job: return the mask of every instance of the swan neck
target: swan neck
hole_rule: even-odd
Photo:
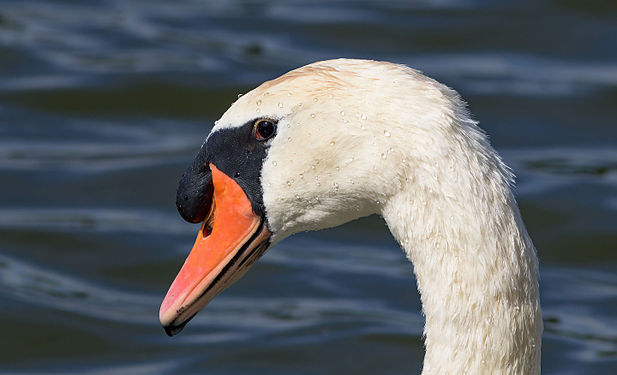
[[[542,324],[538,290],[538,274],[536,252],[522,221],[506,177],[494,168],[477,168],[476,172],[471,164],[469,176],[451,176],[452,168],[433,171],[434,182],[423,180],[424,186],[411,179],[384,205],[382,213],[390,229],[413,264],[426,320],[424,332],[426,351],[423,374],[539,374]],[[457,187],[445,184],[449,180],[458,180]]]

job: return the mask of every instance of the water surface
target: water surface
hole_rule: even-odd
[[[423,353],[420,304],[411,267],[379,218],[369,217],[332,230],[296,235],[271,250],[243,279],[214,300],[179,337],[167,338],[156,319],[161,299],[192,244],[197,228],[182,221],[174,207],[176,182],[214,122],[238,95],[291,69],[316,60],[345,56],[389,60],[408,64],[459,90],[493,143],[518,176],[516,192],[525,221],[539,251],[544,315],[543,370],[545,374],[614,374],[617,367],[617,109],[617,7],[610,1],[493,2],[456,0],[409,2],[327,1],[98,1],[0,1],[0,321],[3,327],[0,373],[149,374],[199,373],[220,374],[296,374],[420,373]]]

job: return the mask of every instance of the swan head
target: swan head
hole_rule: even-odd
[[[183,176],[178,189],[177,205],[182,217],[191,222],[204,222],[193,249],[161,305],[160,319],[168,334],[174,334],[215,296],[237,279],[273,244],[294,233],[336,226],[359,217],[381,212],[387,201],[415,178],[421,186],[423,173],[432,181],[435,177],[434,160],[446,160],[458,134],[452,125],[459,118],[467,118],[464,106],[454,91],[405,66],[373,61],[340,59],[310,64],[267,82],[239,98],[216,123],[193,163]]]

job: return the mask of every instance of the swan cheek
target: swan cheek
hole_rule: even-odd
[[[255,213],[246,194],[237,182],[218,169],[214,164],[210,164],[214,189],[210,215],[204,222],[190,253],[171,286],[160,308],[159,318],[167,334],[171,336],[181,331],[188,321],[210,301],[227,287],[240,278],[269,247],[270,234],[262,216]]]

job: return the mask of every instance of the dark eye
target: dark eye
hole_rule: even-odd
[[[270,138],[275,135],[276,131],[276,123],[271,120],[257,120],[255,123],[255,135],[258,140],[266,140]]]

